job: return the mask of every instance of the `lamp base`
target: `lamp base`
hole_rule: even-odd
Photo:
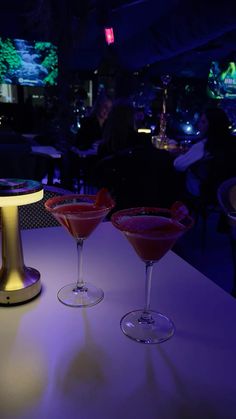
[[[41,289],[40,273],[36,269],[28,267],[24,267],[23,276],[21,272],[21,286],[17,289],[9,289],[2,284],[6,284],[6,272],[2,271],[0,275],[0,305],[11,305],[23,303],[28,301],[34,298],[40,293]]]

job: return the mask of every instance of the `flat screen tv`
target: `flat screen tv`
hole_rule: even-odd
[[[53,86],[57,84],[58,70],[58,62],[57,47],[50,42],[29,41],[21,39],[14,39],[6,38],[4,39],[0,37],[0,83],[30,86]]]
[[[212,61],[208,77],[208,81],[207,90],[208,96],[214,99],[236,99],[236,62],[231,61],[222,63],[216,61]]]

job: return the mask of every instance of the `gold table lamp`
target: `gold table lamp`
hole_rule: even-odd
[[[24,265],[23,251],[22,246],[21,235],[19,225],[18,206],[29,204],[39,201],[43,198],[43,186],[38,182],[32,180],[10,179],[0,179],[0,201],[1,213],[2,235],[2,266],[0,272],[0,304],[8,305],[22,303],[30,300],[40,293],[41,289],[40,273],[35,269]]]

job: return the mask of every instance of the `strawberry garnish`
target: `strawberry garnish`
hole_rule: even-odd
[[[189,212],[187,208],[182,202],[178,201],[176,201],[171,207],[171,214],[172,218],[178,221],[180,221],[182,220],[189,215]]]
[[[96,195],[95,206],[98,207],[113,207],[115,203],[114,202],[108,190],[109,189],[103,188],[99,190]]]

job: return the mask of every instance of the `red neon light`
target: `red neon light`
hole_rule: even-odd
[[[113,43],[114,43],[114,35],[113,28],[111,27],[109,28],[105,28],[105,35],[106,43],[109,45]]]

